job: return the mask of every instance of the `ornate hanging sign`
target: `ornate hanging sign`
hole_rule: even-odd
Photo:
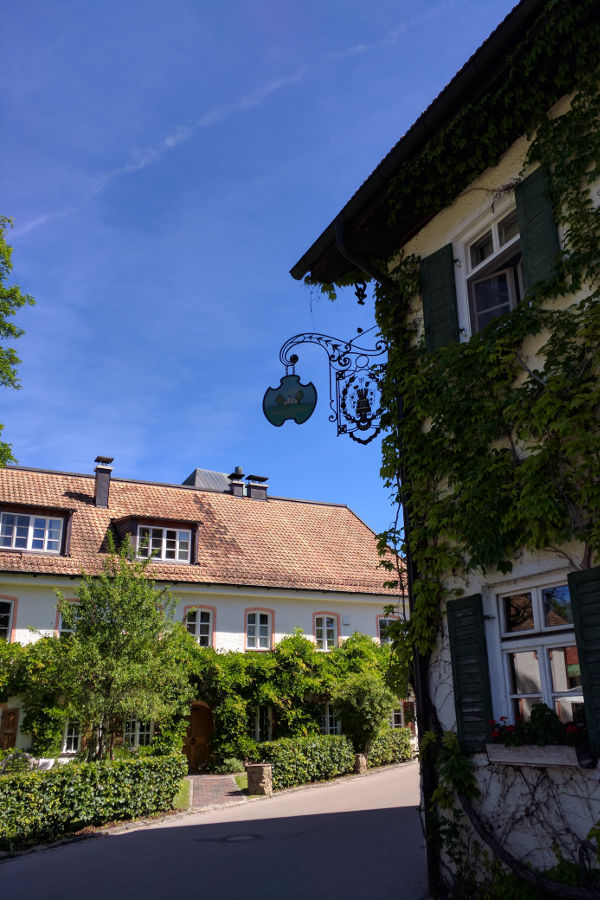
[[[280,351],[280,359],[286,371],[280,382],[279,388],[268,388],[263,400],[263,412],[270,423],[279,426],[291,418],[299,425],[307,420],[314,410],[317,398],[316,390],[312,382],[306,385],[301,383],[294,370],[299,357],[291,350],[303,343],[316,343],[325,350],[329,359],[330,409],[329,421],[337,423],[337,435],[346,434],[352,439],[362,444],[368,444],[380,431],[381,402],[379,387],[379,380],[385,364],[376,360],[387,352],[387,346],[382,339],[377,340],[374,348],[366,348],[354,344],[361,337],[361,333],[351,341],[343,341],[318,333],[305,333],[296,335],[285,342]]]
[[[317,392],[313,383],[301,384],[299,376],[292,374],[287,374],[282,377],[278,388],[268,388],[263,399],[263,413],[270,423],[278,427],[284,424],[286,420],[292,419],[298,424],[303,424],[312,414],[317,404]]]

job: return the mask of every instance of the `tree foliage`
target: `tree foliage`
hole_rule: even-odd
[[[60,704],[71,718],[78,721],[88,739],[88,759],[112,757],[116,740],[122,736],[125,724],[130,717],[155,721],[155,728],[172,719],[178,711],[187,710],[193,698],[188,669],[192,640],[180,623],[174,621],[175,600],[167,589],[158,590],[147,574],[148,560],[132,559],[129,545],[125,544],[118,553],[110,552],[99,577],[84,575],[76,591],[77,605],[70,603],[57,591],[60,612],[65,626],[75,628],[70,636],[61,638],[52,655],[61,689]]]
[[[6,242],[6,230],[12,226],[12,221],[4,216],[0,216],[0,385],[15,388],[21,387],[17,375],[17,368],[20,360],[13,346],[9,343],[18,338],[23,334],[23,329],[17,326],[12,319],[18,310],[25,305],[34,303],[33,297],[22,293],[19,285],[8,285],[6,281],[12,269],[12,247]],[[15,461],[9,444],[0,441],[0,467]],[[0,426],[0,433],[4,426]]]
[[[374,671],[360,673],[353,673],[333,690],[332,701],[337,714],[342,719],[344,731],[351,739],[357,753],[367,753],[385,720],[389,715],[394,704],[394,696]]]

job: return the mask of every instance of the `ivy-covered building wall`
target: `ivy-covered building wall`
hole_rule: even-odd
[[[472,883],[507,868],[531,885],[562,897],[595,897],[600,799],[597,759],[600,754],[600,358],[600,29],[598,4],[523,0],[395,148],[293,269],[332,296],[363,272],[373,279],[378,324],[390,347],[383,385],[388,433],[384,441],[382,473],[403,506],[412,609],[408,640],[398,634],[398,646],[412,646],[422,714],[423,788],[430,847],[430,878],[434,889],[453,872],[465,896],[489,896]],[[446,869],[431,864],[439,846]],[[572,887],[558,883],[568,873]]]

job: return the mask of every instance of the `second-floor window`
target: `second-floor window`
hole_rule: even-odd
[[[271,646],[271,618],[270,613],[258,611],[247,612],[246,627],[246,648],[250,650],[268,650]]]
[[[11,513],[2,513],[0,517],[0,548],[51,553],[60,553],[63,523],[63,519],[42,516]]]
[[[319,615],[315,617],[315,641],[317,650],[330,650],[337,646],[337,616]]]
[[[13,606],[12,601],[0,600],[0,638],[10,642],[11,634]]]
[[[475,239],[468,242],[465,248],[465,253],[468,276],[467,282],[471,320],[472,334],[481,331],[491,320],[512,310],[522,298],[524,289],[523,284],[522,257],[519,236],[517,212],[514,208],[490,223],[485,231]]]
[[[140,526],[138,530],[137,545],[138,556],[144,558],[151,557],[159,560],[189,563],[191,558],[191,531],[166,527]]]
[[[212,646],[212,611],[203,609],[192,609],[187,612],[185,622],[187,631],[195,637],[200,646],[207,647]]]

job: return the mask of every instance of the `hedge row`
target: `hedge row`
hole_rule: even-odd
[[[261,761],[272,763],[273,789],[277,791],[300,784],[331,779],[352,771],[354,764],[354,751],[348,737],[331,735],[326,736],[316,735],[302,738],[285,738],[259,745]]]
[[[371,768],[393,763],[407,761],[411,759],[413,752],[411,744],[411,731],[407,728],[398,728],[384,731],[377,737],[371,746],[368,756],[368,766]]]
[[[92,763],[72,763],[47,771],[38,771],[0,776],[0,848],[4,849],[34,841],[53,838],[89,825],[97,825],[114,820],[134,818],[170,809],[187,767],[185,758],[180,754],[164,757],[151,757]]]

